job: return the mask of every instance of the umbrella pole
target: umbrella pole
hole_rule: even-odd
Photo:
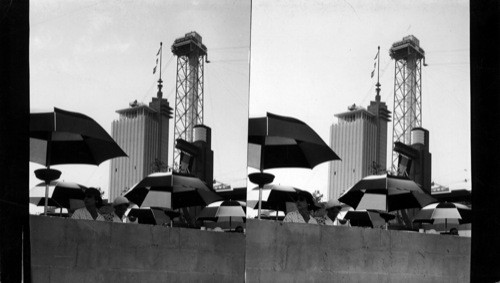
[[[262,186],[259,185],[259,196],[258,211],[258,218],[260,221],[261,217],[261,213],[262,197],[262,188],[263,190]]]
[[[44,209],[44,216],[48,215],[47,214],[48,202],[49,183],[49,182],[46,181],[45,184],[46,185],[45,188],[45,192]]]
[[[249,174],[249,178],[252,183],[258,184],[259,188],[259,192],[258,213],[258,218],[260,221],[261,217],[262,195],[262,190],[265,184],[268,184],[272,182],[274,178],[274,175],[262,172],[262,169],[260,173],[253,173]]]
[[[52,134],[50,134],[47,143],[46,162],[47,170],[50,170],[51,152],[51,146],[52,138]],[[49,186],[50,180],[45,180],[46,186],[45,195],[44,212],[44,216],[48,215],[47,214],[48,200],[48,196]],[[55,112],[54,114],[54,122],[55,120]],[[54,126],[54,130],[56,128],[55,124]]]
[[[389,212],[388,209],[388,191],[387,189],[387,194],[385,199],[386,205],[385,203],[386,209],[387,214]],[[388,230],[388,220],[383,219],[385,220],[385,222],[384,229],[387,230]],[[386,188],[388,187],[388,183],[387,178],[386,176]]]

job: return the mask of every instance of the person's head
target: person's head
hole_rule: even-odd
[[[115,213],[120,217],[122,217],[125,213],[128,208],[130,203],[129,202],[127,198],[122,196],[117,196],[113,202],[113,205]]]
[[[238,226],[235,228],[235,232],[242,233],[244,232],[244,230],[242,226]]]
[[[308,193],[301,191],[299,191],[295,203],[299,211],[307,211],[311,210],[310,206],[314,205],[311,197]]]
[[[334,219],[335,219],[341,210],[342,207],[339,201],[334,199],[330,199],[327,203],[325,207],[328,217],[333,220]]]
[[[84,195],[85,193],[84,203],[86,208],[100,208],[103,204],[103,200],[102,200],[100,191],[96,188],[90,187],[85,190]]]
[[[450,231],[449,231],[451,235],[458,235],[458,229],[456,228],[451,228]]]

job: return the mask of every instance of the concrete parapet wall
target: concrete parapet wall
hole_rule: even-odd
[[[243,282],[245,274],[245,235],[237,233],[219,233],[192,229],[170,228],[160,226],[140,225],[65,219],[54,217],[30,216],[31,240],[31,255],[33,282],[199,282]]]
[[[414,232],[373,229],[367,229],[356,227],[337,227],[253,220],[248,219],[247,223],[246,248],[246,274],[247,282],[408,282],[469,282],[470,266],[470,238],[442,235],[423,234]]]
[[[330,227],[314,225],[286,223],[248,219],[246,236],[238,233],[220,233],[190,229],[64,219],[55,217],[30,216],[32,267],[33,282],[243,282],[246,276],[246,282],[452,282],[468,282],[470,271],[470,238],[447,235],[424,234],[412,232],[342,227]]]

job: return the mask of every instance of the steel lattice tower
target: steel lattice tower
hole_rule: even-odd
[[[193,126],[203,124],[204,102],[204,64],[207,54],[207,50],[206,46],[202,44],[202,37],[194,31],[187,34],[183,37],[175,40],[171,48],[173,54],[177,56],[176,94],[175,105],[175,110],[174,143],[178,139],[182,139],[189,142],[193,142]],[[180,151],[174,147],[173,162],[173,166],[177,168],[180,163]]]
[[[419,40],[412,35],[405,37],[400,41],[394,43],[390,50],[390,55],[395,61],[394,97],[393,118],[393,144],[398,141],[408,145],[412,145],[411,136],[411,129],[422,126],[422,106],[421,101],[422,89],[421,85],[422,81],[422,58],[425,64],[425,52],[419,45]],[[398,161],[398,153],[392,150],[392,170],[397,173]]]

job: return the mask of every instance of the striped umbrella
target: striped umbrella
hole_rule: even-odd
[[[392,211],[410,208],[420,208],[428,204],[436,201],[434,198],[427,194],[413,181],[407,178],[385,174],[383,175],[375,175],[366,177],[357,182],[354,186],[342,194],[338,200],[358,210],[365,209],[373,209],[385,211]]]
[[[452,221],[449,223],[456,223],[460,224],[471,223],[472,219],[472,215],[471,208],[465,205],[457,203],[449,202],[439,202],[430,204],[424,207],[418,212],[413,221],[415,223],[426,223],[435,224],[444,221],[446,230],[447,226],[447,222]]]
[[[215,201],[223,199],[207,187],[205,183],[198,178],[193,176],[171,172],[164,172],[162,173],[155,173],[151,174],[132,187],[124,196],[132,202],[140,207],[157,207],[174,209],[195,206],[204,206]]]

